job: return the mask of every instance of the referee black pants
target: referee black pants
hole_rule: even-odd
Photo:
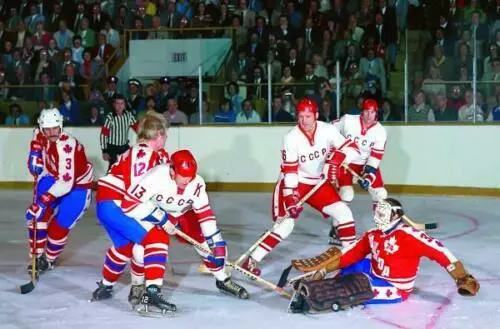
[[[108,144],[107,148],[107,152],[110,157],[108,170],[108,172],[111,167],[117,160],[119,155],[120,155],[126,152],[130,147],[128,144],[122,145],[121,146]]]

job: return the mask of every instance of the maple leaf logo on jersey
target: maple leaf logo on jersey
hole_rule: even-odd
[[[65,141],[69,139],[69,136],[67,135],[63,135],[65,134],[61,135],[60,140],[61,141]]]
[[[144,150],[140,149],[137,154],[137,158],[139,159],[143,158],[146,154],[146,152]]]
[[[63,149],[64,152],[68,154],[72,152],[71,151],[74,149],[68,144],[67,143]]]
[[[398,247],[396,239],[394,236],[384,242],[384,247],[385,251],[389,254],[393,254],[397,252],[399,249],[399,245]]]
[[[69,182],[71,179],[72,178],[70,174],[69,173],[65,173],[67,174],[63,175],[63,177],[62,177],[65,182]]]

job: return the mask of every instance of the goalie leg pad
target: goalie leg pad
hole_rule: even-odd
[[[378,200],[385,199],[388,197],[388,193],[386,189],[383,187],[379,187],[377,188],[372,188],[368,190],[370,195],[371,195],[373,202],[378,202]]]
[[[298,293],[304,298],[304,310],[314,311],[318,312],[328,310],[332,310],[336,311],[365,303],[374,297],[369,277],[363,273],[352,273],[345,276],[315,281],[305,281],[300,284],[298,288]]]

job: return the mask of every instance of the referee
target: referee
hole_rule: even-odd
[[[100,140],[103,158],[104,160],[109,162],[108,171],[117,160],[118,156],[125,152],[129,149],[129,139],[128,141],[129,128],[136,123],[136,120],[132,113],[125,111],[126,105],[126,100],[124,96],[116,93],[113,99],[113,111],[107,115],[103,126],[101,130]]]

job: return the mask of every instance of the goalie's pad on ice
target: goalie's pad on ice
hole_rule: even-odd
[[[303,281],[297,286],[297,290],[294,299],[290,305],[290,310],[295,313],[304,312],[318,312],[328,310],[338,311],[349,307],[359,305],[368,301],[374,297],[369,278],[364,273],[352,273],[341,277],[312,281]]]

